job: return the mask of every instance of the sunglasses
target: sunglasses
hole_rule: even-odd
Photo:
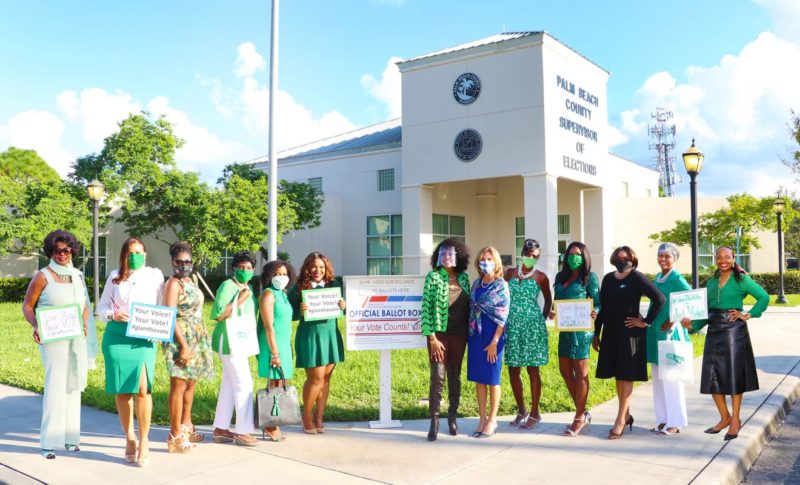
[[[527,242],[526,240],[524,247],[528,249],[533,248],[533,249],[537,249],[541,248],[541,244],[538,242],[530,240],[528,240]]]
[[[180,265],[192,264],[192,260],[173,260],[173,263]]]
[[[58,248],[53,251],[54,254],[63,255],[67,255],[72,253],[72,249],[68,247],[63,247],[65,248]]]

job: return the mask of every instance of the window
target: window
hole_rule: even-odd
[[[395,190],[394,169],[387,169],[383,170],[378,170],[377,174],[378,178],[378,191],[390,191]]]
[[[403,273],[402,262],[402,214],[367,216],[367,275],[398,275]]]
[[[230,277],[233,273],[232,264],[233,254],[226,249],[221,259],[220,264],[214,267],[210,268],[204,266],[203,271],[203,275],[207,276]]]
[[[629,186],[627,182],[622,182],[622,197],[627,198],[629,195]]]
[[[706,240],[700,240],[698,250],[698,271],[701,273],[708,273],[715,268],[715,253],[719,246],[711,243]],[[750,270],[750,254],[737,254],[736,261],[742,268],[749,272]]]
[[[460,242],[465,243],[465,217],[461,216],[433,214],[432,229],[434,247],[444,240],[450,237],[456,237]]]
[[[524,244],[525,236],[525,217],[515,217],[515,247],[516,251],[515,254],[516,264],[519,264],[519,260],[522,250]]]
[[[571,240],[571,235],[570,216],[567,214],[557,215],[557,228],[558,232],[557,239],[559,258],[561,260]]]
[[[308,184],[318,193],[323,193],[322,184],[322,179],[323,178],[319,177],[308,178]]]

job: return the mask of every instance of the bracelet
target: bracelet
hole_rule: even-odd
[[[280,358],[280,355],[278,354],[273,354],[271,357],[271,359]]]
[[[499,339],[492,339],[492,342],[496,344],[499,343]]]

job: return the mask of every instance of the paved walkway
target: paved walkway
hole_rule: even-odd
[[[83,408],[83,440],[79,454],[60,451],[57,460],[45,460],[39,455],[38,436],[42,396],[7,386],[0,386],[0,483],[134,483],[141,484],[180,483],[200,484],[225,482],[242,483],[270,481],[279,476],[282,483],[493,483],[622,483],[647,482],[660,484],[711,483],[739,483],[800,392],[800,308],[796,309],[773,309],[750,325],[762,389],[745,395],[742,412],[745,423],[738,439],[725,443],[720,435],[708,435],[701,432],[719,418],[710,397],[699,395],[697,383],[686,388],[690,426],[674,437],[658,436],[647,431],[653,426],[652,389],[648,383],[635,388],[631,411],[636,419],[632,433],[627,431],[622,440],[610,442],[605,438],[616,413],[615,399],[592,409],[593,423],[588,433],[573,439],[559,435],[572,413],[547,414],[536,431],[521,431],[508,427],[504,418],[495,438],[478,440],[468,436],[478,421],[474,418],[459,419],[462,434],[453,438],[445,433],[434,444],[426,441],[427,421],[405,421],[401,430],[370,430],[365,423],[328,424],[325,435],[308,436],[298,427],[287,428],[288,440],[282,443],[263,443],[254,449],[202,442],[191,455],[167,455],[165,443],[167,429],[158,426],[151,431],[151,464],[143,469],[123,464],[124,443],[115,414]],[[700,361],[695,362],[698,384]]]

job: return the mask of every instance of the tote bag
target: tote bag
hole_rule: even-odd
[[[684,333],[678,331],[678,322],[670,335],[669,340],[658,341],[658,369],[660,379],[665,381],[690,383],[694,383],[693,347],[692,343],[688,338],[685,340],[681,337]]]
[[[232,303],[232,310],[231,315],[226,321],[226,330],[231,356],[244,356],[248,357],[259,353],[259,347],[257,333],[257,324],[255,314],[247,314],[239,315],[239,308],[238,303],[239,293],[237,293]]]
[[[284,386],[270,387],[271,380],[267,379],[267,388],[257,390],[255,398],[255,410],[254,414],[256,427],[261,428],[285,425],[297,424],[301,422],[301,415],[297,392],[295,387],[288,385]],[[279,367],[276,368],[282,381],[284,379],[282,369]]]

